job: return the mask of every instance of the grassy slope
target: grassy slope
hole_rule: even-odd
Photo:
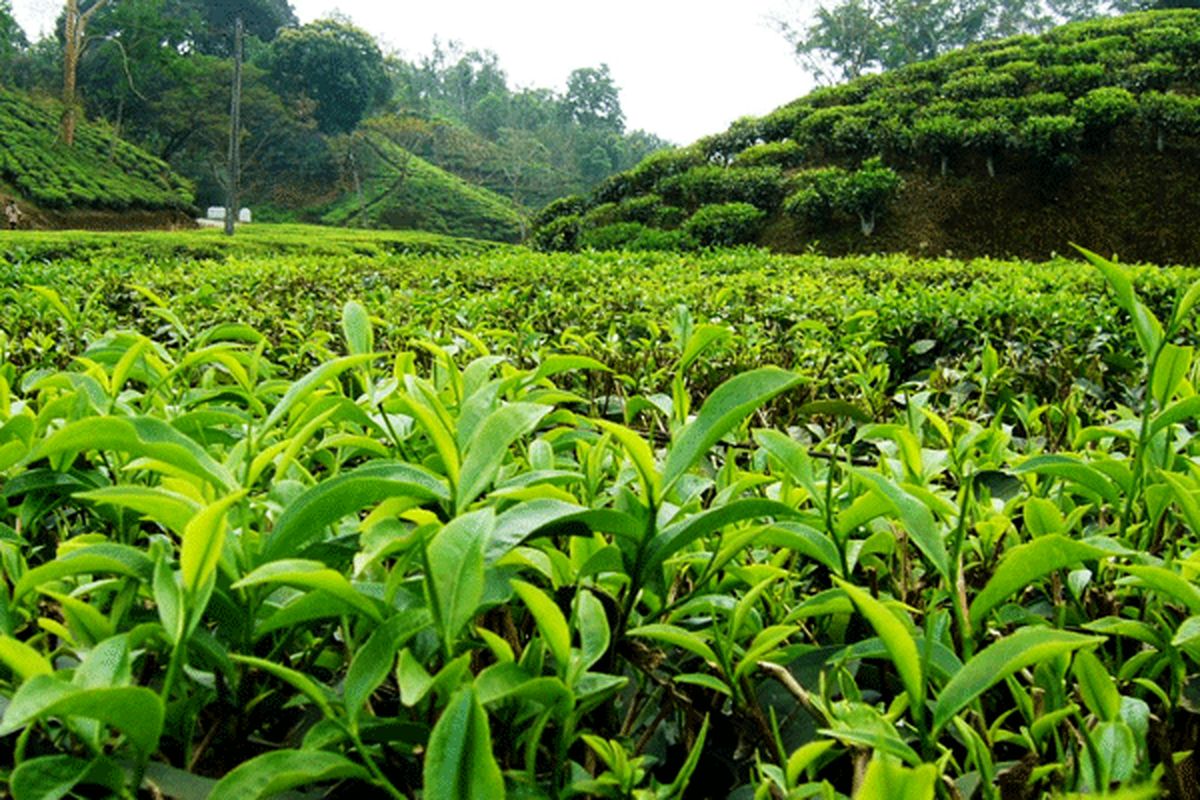
[[[523,224],[519,213],[510,201],[485,189],[471,184],[407,152],[381,135],[367,133],[368,140],[377,157],[370,173],[363,181],[361,200],[355,192],[347,193],[323,214],[321,221],[328,224],[380,228],[403,228],[500,241],[518,241],[522,236]]]
[[[793,252],[815,245],[826,252],[901,250],[917,253],[1043,257],[1075,240],[1134,259],[1168,262],[1200,262],[1200,231],[1192,223],[1200,208],[1200,11],[1149,12],[1067,26],[1040,37],[1026,36],[981,44],[923,63],[814,92],[763,117],[739,120],[726,131],[647,161],[601,186],[587,201],[589,208],[657,194],[688,212],[696,210],[671,194],[670,180],[702,165],[718,164],[735,173],[745,166],[780,165],[785,176],[778,198],[793,190],[802,171],[827,164],[852,168],[878,154],[907,181],[871,239],[862,237],[852,219],[812,225],[782,212],[776,200],[762,205],[772,216],[759,243]],[[1107,88],[1127,92],[1133,104],[1110,119],[1082,108],[1090,91]],[[1075,127],[1060,142],[1039,142],[1028,132],[1029,119],[1051,117]],[[982,123],[1000,129],[990,140],[978,134]],[[948,123],[942,142],[930,120]],[[1183,103],[1164,113],[1163,98]],[[988,176],[989,156],[996,176]]]
[[[0,89],[0,180],[32,205],[48,209],[86,208],[101,209],[175,210],[189,207],[192,200],[191,187],[162,161],[119,139],[109,129],[80,121],[75,147],[67,147],[59,137],[60,105],[52,101],[34,100],[22,94]]]

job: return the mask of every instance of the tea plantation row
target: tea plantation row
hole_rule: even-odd
[[[752,251],[686,256],[539,256],[513,249],[466,255],[237,255],[194,261],[180,238],[176,258],[126,259],[105,250],[53,261],[18,255],[0,268],[6,314],[0,326],[0,769],[16,799],[84,795],[255,798],[296,790],[412,798],[719,797],[988,798],[1050,796],[1185,797],[1195,784],[1200,611],[1195,561],[1200,514],[1192,308],[1200,297],[1192,272],[1095,265],[776,258]]]

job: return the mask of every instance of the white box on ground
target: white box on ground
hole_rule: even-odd
[[[209,220],[220,221],[224,221],[226,217],[226,207],[214,206],[207,208],[206,218]],[[250,209],[244,207],[239,210],[238,217],[238,222],[247,224],[252,222],[252,214]]]

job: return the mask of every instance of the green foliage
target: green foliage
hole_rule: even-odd
[[[1091,91],[1076,100],[1073,106],[1074,117],[1081,123],[1088,132],[1106,133],[1119,126],[1133,119],[1138,113],[1138,101],[1128,90],[1118,87],[1102,87]]]
[[[215,234],[141,236],[124,256],[102,237],[15,233],[0,264],[0,596],[1,768],[16,799],[64,794],[132,796],[144,785],[165,795],[234,798],[326,789],[387,797],[628,796],[751,795],[931,798],[952,784],[998,799],[1003,775],[1037,759],[1023,779],[1032,794],[1145,798],[1176,789],[1189,753],[1191,687],[1200,664],[1200,592],[1194,584],[1198,519],[1194,314],[1200,295],[1197,270],[1123,267],[1084,250],[1088,265],[777,257],[759,251],[548,256],[500,246],[474,255],[397,254],[399,235],[329,232],[320,252],[287,250],[295,238],[323,244],[313,229],[291,229],[214,250]]]
[[[1021,146],[1033,155],[1037,160],[1060,167],[1073,165],[1076,156],[1075,152],[1082,140],[1083,125],[1073,116],[1053,115],[1055,116],[1032,116],[1023,123],[1019,132]]]
[[[116,138],[116,134],[102,127],[84,124],[79,127],[75,147],[68,147],[59,141],[60,108],[52,102],[36,102],[17,93],[0,90],[0,136],[5,146],[0,152],[0,179],[11,185],[32,203],[50,208],[76,207],[117,209],[176,210],[190,208],[192,188],[162,161]]]
[[[816,224],[827,223],[836,212],[859,218],[863,235],[868,237],[874,230],[877,217],[886,207],[903,185],[903,181],[895,171],[885,166],[880,158],[874,158],[865,162],[860,169],[850,172],[837,167],[830,167],[805,171],[796,176],[795,180],[800,186],[784,203],[784,211]]]
[[[358,227],[406,229],[500,241],[516,242],[522,238],[524,223],[519,211],[506,199],[454,176],[413,155],[393,141],[385,131],[368,126],[356,133],[352,141],[355,169],[365,171],[365,175],[354,172],[361,190],[345,194],[322,214],[321,221],[326,224]]]
[[[684,224],[683,230],[701,246],[710,247],[726,247],[752,243],[756,239],[766,215],[763,211],[748,203],[734,202],[701,206]]]
[[[780,168],[771,166],[761,167],[725,168],[713,165],[691,167],[685,172],[665,178],[655,185],[656,192],[667,202],[693,209],[706,205],[722,203],[748,203],[766,212],[774,209],[782,198],[783,190],[783,175]]]
[[[323,19],[292,29],[285,30],[273,41],[269,52],[270,78],[277,91],[284,97],[309,99],[316,104],[314,116],[322,133],[344,133],[353,130],[369,111],[387,100],[391,88],[386,75],[383,56],[371,35],[347,23],[333,19]]]

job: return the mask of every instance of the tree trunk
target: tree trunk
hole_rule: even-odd
[[[63,141],[68,146],[73,146],[75,138],[76,124],[76,88],[79,53],[82,36],[81,28],[82,20],[78,10],[78,0],[69,0],[66,4],[64,34],[64,80],[62,101],[64,106],[61,131]]]
[[[243,37],[243,19],[239,16],[235,21],[234,66],[231,106],[231,123],[229,147],[229,182],[227,188],[227,197],[224,232],[228,236],[233,236],[238,213],[240,174],[240,136],[241,126],[240,113],[242,85]]]
[[[64,106],[61,129],[62,140],[69,146],[73,146],[76,132],[78,107],[77,88],[77,73],[86,38],[86,27],[92,16],[107,4],[108,0],[99,0],[84,13],[80,13],[78,0],[67,0],[64,12],[64,77],[62,102]]]
[[[876,225],[876,216],[874,212],[867,214],[860,214],[861,231],[864,237],[870,237],[874,232]]]
[[[986,162],[987,170],[990,178],[995,178],[995,164],[993,155],[989,154],[987,157]]]

